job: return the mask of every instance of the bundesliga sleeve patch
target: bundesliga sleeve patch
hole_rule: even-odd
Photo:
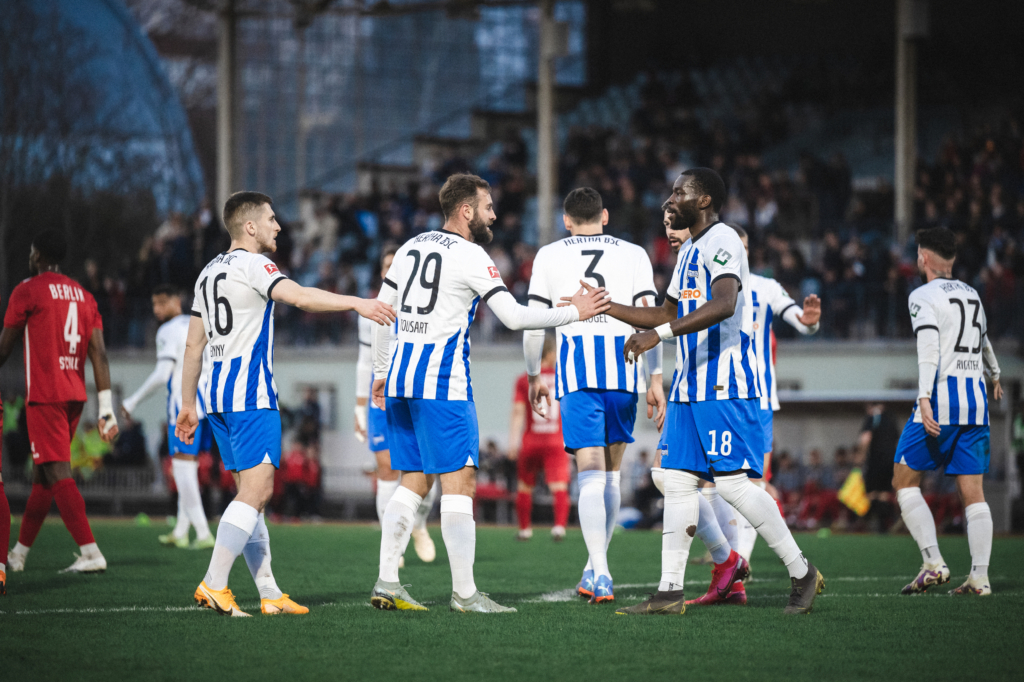
[[[278,267],[272,263],[263,265],[265,269],[268,273],[268,275],[273,275],[279,273]]]
[[[492,279],[502,279],[498,270],[495,266],[488,266],[488,273]]]

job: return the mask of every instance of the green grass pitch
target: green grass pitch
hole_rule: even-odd
[[[754,554],[747,607],[692,608],[682,617],[626,617],[613,615],[614,605],[591,606],[570,596],[586,557],[581,534],[571,530],[565,542],[556,545],[541,528],[530,543],[517,543],[512,529],[478,527],[476,577],[479,588],[520,611],[513,615],[450,614],[450,575],[439,528],[431,527],[439,555],[431,566],[419,561],[410,547],[402,577],[413,596],[431,606],[430,613],[378,612],[367,604],[377,571],[380,532],[372,526],[270,526],[275,570],[281,588],[312,609],[309,616],[259,616],[257,594],[242,558],[235,563],[230,585],[253,619],[229,619],[192,607],[192,593],[205,572],[210,553],[159,548],[155,536],[164,530],[116,520],[94,520],[93,529],[111,567],[102,575],[62,575],[57,572],[71,563],[74,545],[56,516],[46,522],[23,573],[9,574],[8,595],[0,600],[0,678],[8,680],[370,680],[614,680],[699,679],[870,680],[1019,679],[1024,665],[1024,538],[996,538],[992,559],[992,598],[950,598],[944,585],[935,596],[897,597],[919,566],[919,553],[909,536],[797,536],[802,548],[826,576],[827,587],[810,617],[783,617],[789,583],[784,569],[760,540]],[[619,606],[642,599],[659,577],[660,535],[656,532],[624,532],[616,535],[609,552]],[[970,567],[966,537],[946,537],[940,541],[957,583]],[[710,568],[689,566],[686,583],[689,598],[703,593]]]

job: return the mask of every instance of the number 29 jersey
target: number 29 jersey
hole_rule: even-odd
[[[908,302],[914,333],[918,335],[925,330],[936,330],[939,336],[939,360],[931,400],[934,418],[941,425],[989,425],[987,394],[984,376],[982,351],[987,330],[987,321],[978,292],[972,287],[956,279],[937,278],[911,292]],[[922,422],[920,411],[915,409],[914,420],[917,424]]]
[[[216,256],[201,272],[195,287],[192,316],[201,317],[207,337],[209,355],[203,362],[211,361],[209,380],[203,396],[208,413],[224,413],[278,408],[277,391],[273,377],[274,303],[270,296],[274,287],[286,278],[272,261],[265,256],[238,249]]]
[[[72,279],[59,273],[45,272],[20,282],[12,292],[4,318],[4,327],[24,330],[24,355],[26,371],[27,403],[83,402],[87,400],[84,375],[86,358],[93,329],[102,329],[102,322],[94,297]]]
[[[397,292],[395,307],[398,319],[397,345],[392,349],[385,390],[386,397],[473,401],[473,394],[470,376],[470,328],[480,303],[485,302],[493,295],[507,290],[494,263],[482,247],[446,229],[422,234],[406,242],[397,252],[383,286]]]

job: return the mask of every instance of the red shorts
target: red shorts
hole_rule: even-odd
[[[30,403],[25,406],[27,424],[31,447],[32,459],[34,464],[57,462],[70,462],[71,456],[70,445],[78,424],[84,406],[84,402],[66,402],[62,403]]]
[[[543,468],[547,484],[569,482],[569,457],[562,446],[534,447],[521,450],[517,463],[518,479],[527,485],[533,487],[536,483],[536,475]]]

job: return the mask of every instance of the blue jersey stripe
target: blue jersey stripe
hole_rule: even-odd
[[[769,407],[771,410],[772,370],[772,364],[770,337],[771,335],[771,327],[773,320],[773,312],[770,306],[765,305],[766,314],[764,315],[762,335],[764,340],[763,345],[763,350],[765,362],[765,383]],[[744,358],[746,358],[746,354],[744,350]]]
[[[247,378],[245,402],[245,410],[249,411],[257,409],[259,373],[266,360],[266,355],[269,333],[270,315],[273,303],[269,301],[265,309],[260,333],[252,349],[247,374]],[[273,393],[269,380],[267,384],[268,394]]]
[[[719,366],[721,347],[721,328],[719,323],[707,329],[707,351],[705,385],[705,400],[717,400],[717,392],[715,388],[718,382]],[[706,283],[707,299],[709,303],[712,299],[710,271],[705,265],[704,270]]]
[[[983,418],[983,425],[989,426],[989,413],[987,397],[987,387],[982,379],[980,383],[982,396],[984,413]]]
[[[572,336],[574,349],[574,358],[573,358],[577,388],[580,389],[591,388],[587,382],[586,368],[584,356],[583,340],[583,336]]]
[[[729,360],[729,378],[728,395],[730,399],[738,399],[739,397],[738,387],[735,367],[735,363],[731,357]]]
[[[563,334],[561,338],[560,360],[559,365],[561,369],[562,391],[563,396],[569,393],[567,374],[565,370],[568,359],[568,338]]]
[[[968,424],[977,425],[977,402],[975,392],[975,383],[973,378],[966,378],[966,395],[968,407]]]
[[[398,376],[397,375],[396,397],[406,397],[405,390],[406,376],[408,367],[414,348],[414,344],[410,343],[403,343]]]
[[[266,315],[267,334],[262,356],[263,371],[270,407],[275,410],[278,409],[277,398],[273,383],[273,378],[271,370],[271,365],[273,357],[273,316],[274,302],[270,301],[268,305],[269,310]]]
[[[218,396],[217,392],[219,384],[220,375],[223,362],[221,361],[214,361],[211,375],[210,386],[210,407],[212,412],[218,412]]]
[[[461,331],[457,331],[450,337],[447,340],[443,351],[441,363],[438,372],[438,379],[435,394],[435,399],[440,400],[447,400],[449,391],[451,370],[454,360],[455,351]]]
[[[626,382],[626,363],[624,355],[624,347],[626,336],[614,336],[617,377],[619,389],[624,389]]]
[[[959,418],[960,410],[957,380],[955,376],[947,376],[947,389],[949,396],[949,422],[954,425],[960,423]]]
[[[414,376],[413,391],[413,398],[424,398],[424,387],[426,375],[435,344],[431,343],[423,346],[420,357],[418,361]]]
[[[234,394],[236,381],[241,368],[241,357],[237,357],[230,360],[229,370],[225,384],[223,412],[234,412]]]
[[[477,307],[482,297],[476,296],[473,301],[468,316],[467,326],[464,334],[463,351],[463,358],[465,373],[467,392],[467,400],[473,402],[473,393],[470,375],[470,329],[474,320]]]
[[[391,379],[397,357],[398,358],[402,343],[399,340],[399,346],[393,353],[390,361],[385,384],[385,395],[387,395],[391,385]]]
[[[696,401],[698,396],[697,381],[697,365],[696,350],[699,333],[694,333],[686,335],[687,353],[688,364],[686,382],[687,380],[687,393],[689,401]],[[690,265],[696,265],[699,254],[699,250],[693,247]],[[687,288],[691,289],[696,288],[696,276],[690,276],[687,280]],[[689,302],[689,312],[693,313],[696,309],[696,301],[691,299]],[[690,272],[688,267],[683,274]],[[684,313],[678,316],[683,317]]]
[[[749,351],[751,344],[751,338],[740,330],[741,346],[741,364],[746,378],[747,390],[747,395],[751,397],[756,396],[755,377],[755,372],[750,365],[749,358]],[[767,366],[770,367],[770,358],[768,358]],[[770,392],[770,385],[766,390]],[[772,405],[769,404],[769,410]]]
[[[605,340],[603,336],[596,336],[593,338],[594,344],[595,370],[598,389],[608,389],[605,353]],[[625,382],[620,382],[618,388],[622,391],[625,387]]]

